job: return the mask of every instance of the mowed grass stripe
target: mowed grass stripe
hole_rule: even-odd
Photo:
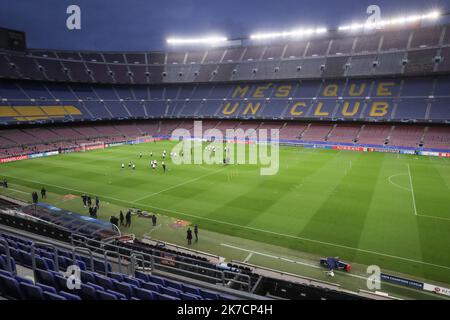
[[[188,217],[192,222],[201,223],[202,228],[315,253],[339,255],[365,263],[389,263],[393,270],[404,270],[407,261],[418,263],[424,267],[406,269],[410,273],[420,275],[425,272],[441,280],[447,278],[450,258],[446,253],[449,243],[450,226],[447,222],[413,216],[410,196],[407,192],[390,184],[387,177],[396,174],[405,173],[406,163],[410,161],[414,176],[425,167],[424,162],[434,165],[428,158],[424,157],[369,153],[338,152],[327,150],[309,150],[282,147],[280,151],[280,172],[277,176],[261,177],[257,166],[230,165],[222,172],[184,184],[185,182],[224,167],[220,165],[208,166],[174,166],[168,161],[169,173],[164,175],[161,169],[154,173],[148,167],[150,149],[160,161],[162,149],[169,151],[174,144],[169,142],[127,146],[0,165],[0,177],[4,174],[29,180],[16,182],[38,188],[43,184],[55,185],[64,188],[54,190],[61,194],[86,192],[123,205],[132,205],[130,202],[140,197],[169,188],[156,196],[136,202],[136,206],[179,217]],[[339,222],[341,230],[338,236],[317,222],[317,230],[311,229],[310,219],[319,213],[324,221],[336,211],[348,211],[347,218]],[[418,183],[426,185],[439,198],[442,216],[447,218],[448,196],[441,191],[448,189],[445,179],[424,180],[413,184],[416,189]],[[137,171],[120,170],[120,164],[136,161]],[[422,256],[421,251],[428,250],[429,244],[434,246],[433,250],[441,255]],[[366,174],[366,170],[379,167],[379,174]],[[302,232],[307,225],[310,233],[316,236],[307,237]],[[426,200],[418,202],[418,206],[427,208],[429,204]],[[438,164],[446,171],[445,164],[450,162],[446,159]],[[438,231],[440,242],[433,234],[433,229]],[[140,151],[145,155],[141,161],[138,156]],[[367,208],[366,212],[361,214],[361,208]],[[424,190],[415,190],[420,195]],[[404,182],[400,176],[399,184]]]

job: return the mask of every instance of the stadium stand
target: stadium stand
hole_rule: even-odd
[[[253,266],[238,262],[229,263],[225,265],[191,252],[183,252],[135,240],[131,242],[118,239],[109,242],[99,241],[61,228],[62,227],[28,215],[11,214],[11,210],[21,210],[21,204],[0,198],[0,296],[8,299],[53,300],[215,300],[292,298],[297,299],[365,299],[364,297],[342,290],[335,285],[306,278],[297,277],[294,283],[272,277],[274,271],[267,269],[258,269]],[[63,272],[75,264],[80,268],[82,282],[79,287],[68,288],[68,280]],[[115,253],[118,259],[114,259],[111,253]],[[285,277],[294,275],[284,274]]]
[[[91,143],[124,143],[152,137],[156,139],[169,138],[175,128],[193,129],[194,120],[203,120],[203,129],[279,129],[281,143],[304,144],[331,144],[345,147],[360,146],[367,148],[406,148],[410,151],[450,151],[450,35],[450,24],[436,27],[421,27],[343,36],[332,34],[307,40],[261,45],[172,52],[85,52],[48,50],[0,51],[0,162],[20,160],[22,156],[49,153],[53,154],[83,150],[83,145]],[[9,299],[64,300],[119,300],[124,299],[177,300],[285,298],[292,299],[365,299],[362,295],[343,291],[338,286],[238,262],[223,264],[218,258],[145,239],[121,239],[110,226],[94,220],[86,222],[76,216],[55,215],[52,208],[42,204],[31,206],[0,198],[0,296]],[[68,292],[62,272],[74,263],[81,268],[83,283],[79,289]],[[33,280],[23,278],[23,270],[31,271]]]

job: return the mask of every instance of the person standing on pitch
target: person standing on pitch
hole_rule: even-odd
[[[43,186],[41,190],[41,195],[42,199],[46,198],[46,190]]]
[[[195,225],[194,228],[195,242],[198,242],[198,225]]]
[[[165,174],[166,171],[166,166],[163,160],[162,165],[162,167]]]
[[[131,225],[131,212],[129,209],[128,211],[125,218],[126,220],[125,228],[126,227],[130,227]]]
[[[124,211],[120,210],[120,216],[119,214],[120,222],[120,226],[123,226],[124,224],[124,217],[123,212]]]
[[[153,214],[152,217],[151,216],[153,226],[156,226],[157,220],[157,218],[155,214]]]
[[[192,232],[190,228],[188,228],[187,233],[187,237],[188,245],[191,245],[192,243]]]

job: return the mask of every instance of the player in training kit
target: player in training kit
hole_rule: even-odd
[[[150,153],[150,157],[153,157],[153,153],[151,151]]]
[[[165,174],[166,171],[166,166],[164,162],[162,162],[162,167]]]
[[[132,165],[132,170],[135,170],[136,166],[135,168],[135,164]]]
[[[128,164],[128,167],[131,167],[132,165],[131,160]]]
[[[121,165],[122,170],[123,168],[124,170],[125,165],[123,162]]]
[[[139,158],[142,158],[142,152],[141,153],[140,151]]]

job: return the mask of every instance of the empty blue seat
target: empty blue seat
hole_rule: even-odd
[[[104,288],[94,283],[88,282],[87,281],[87,285],[91,286],[92,287],[97,291],[105,291]]]
[[[98,272],[105,272],[105,262],[103,261],[98,260],[94,259],[94,270]],[[108,263],[106,265],[107,272],[110,273],[112,270],[111,265],[112,264]]]
[[[159,300],[180,300],[179,298],[164,294],[159,294],[158,297]]]
[[[201,292],[200,289],[191,285],[185,284],[182,285],[183,289],[183,292],[201,296]]]
[[[76,301],[77,300],[81,300],[81,299],[78,295],[70,293],[64,291],[60,291],[59,294],[61,296],[67,299],[68,300]]]
[[[48,292],[44,292],[43,295],[44,295],[44,299],[47,300],[67,300],[67,298],[60,295]]]
[[[139,279],[135,279],[126,277],[124,278],[125,282],[126,282],[137,287],[142,287],[142,286],[144,282],[140,281]]]
[[[161,291],[161,286],[157,284],[149,282],[142,284],[142,288],[152,291],[154,291],[160,293]]]
[[[6,297],[12,299],[23,299],[23,296],[20,289],[19,284],[19,283],[15,278],[6,276],[4,275],[0,275],[0,292]]]
[[[117,282],[114,283],[115,291],[116,291],[123,294],[128,298],[130,298],[133,294],[133,287],[136,288],[138,287],[125,283]]]
[[[140,272],[135,272],[135,277],[144,281],[147,282],[149,281],[149,278],[147,274]]]
[[[80,273],[81,281],[84,283],[90,282],[92,283],[96,283],[96,281],[93,273],[92,273],[88,271],[81,271]]]
[[[153,292],[149,290],[141,288],[136,288],[134,291],[134,295],[138,298],[142,300],[156,300],[156,293]]]
[[[35,276],[35,282],[44,284],[52,287],[56,287],[56,283],[52,273],[51,272],[39,269],[36,269]]]
[[[124,275],[119,273],[118,273],[113,272],[108,274],[109,277],[114,279],[120,282],[123,282],[124,280]]]
[[[67,282],[67,278],[63,277],[62,275],[58,274],[59,275],[54,275],[54,279],[56,284],[56,286],[58,289],[58,291],[64,291],[69,290],[68,287]]]
[[[77,259],[76,258],[75,264],[81,269],[79,270],[83,270],[83,271],[87,270],[86,263],[81,260]]]
[[[203,298],[208,299],[215,300],[219,300],[219,295],[216,293],[206,290],[203,290],[202,288],[201,293],[203,294],[201,294]]]
[[[148,281],[158,284],[162,286],[166,286],[165,281],[163,278],[156,276],[152,275],[148,275]]]
[[[167,287],[173,288],[180,291],[184,291],[183,290],[181,283],[171,280],[165,280],[165,283]]]
[[[73,265],[73,260],[67,257],[63,256],[59,256],[58,258],[58,262],[60,269],[65,270],[70,266]]]
[[[175,289],[167,287],[162,287],[162,289],[161,293],[164,294],[168,295],[179,298],[179,291]]]
[[[113,283],[111,279],[104,276],[98,275],[99,274],[94,274],[96,284],[97,284],[105,289],[105,290],[110,289],[114,289],[114,287]]]
[[[83,300],[96,300],[97,298],[96,290],[93,286],[86,284],[81,284],[81,287],[79,291],[79,295],[81,296]]]
[[[18,280],[19,284],[22,283],[34,284],[34,283],[31,279],[27,278],[24,278],[16,275],[16,276],[13,277],[16,279],[17,282]]]
[[[7,259],[6,255],[0,255],[0,269],[3,270],[8,270],[8,266]],[[15,263],[14,258],[11,257],[10,268],[11,271],[15,271]]]
[[[181,292],[180,294],[179,292],[179,298],[180,296],[181,300],[202,300],[202,297],[200,296],[189,293],[185,293]]]
[[[24,283],[20,283],[20,288],[23,294],[24,298],[24,299],[31,300],[44,300],[43,291],[41,287],[32,284]]]
[[[97,291],[97,294],[100,300],[118,300],[118,298],[114,295],[110,293],[103,291]]]
[[[36,267],[40,269],[45,270],[53,271],[55,270],[48,265],[46,260],[43,260],[46,258],[36,257],[35,256]]]
[[[0,275],[8,276],[9,277],[13,277],[13,274],[11,272],[4,270],[0,269]]]
[[[55,288],[41,283],[36,283],[35,285],[39,287],[44,291],[42,292],[47,292],[55,294],[57,294],[57,292]]]
[[[20,262],[25,266],[30,267],[32,266],[32,263],[31,254],[22,250],[18,250]]]
[[[106,292],[115,296],[116,296],[116,298],[121,300],[125,300],[128,298],[125,295],[114,290],[109,289],[107,290],[106,291]]]

